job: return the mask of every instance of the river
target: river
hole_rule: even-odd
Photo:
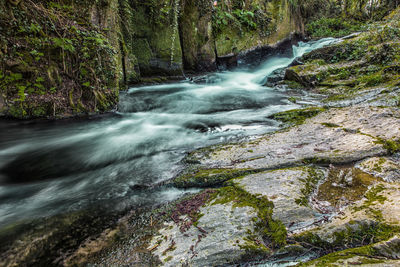
[[[211,74],[196,82],[188,81],[159,85],[136,87],[121,93],[120,105],[117,112],[90,119],[79,119],[48,122],[0,121],[0,228],[19,222],[97,206],[112,210],[120,210],[132,207],[157,204],[170,201],[196,189],[186,191],[170,187],[157,187],[147,191],[146,186],[157,184],[170,179],[183,168],[180,162],[188,151],[218,143],[227,142],[275,131],[279,128],[279,123],[268,118],[271,114],[299,107],[299,103],[295,104],[288,100],[288,96],[284,88],[272,88],[264,85],[267,77],[276,70],[287,66],[297,57],[305,53],[333,42],[333,39],[324,39],[316,42],[301,43],[293,47],[293,53],[290,57],[280,56],[272,57],[256,68],[244,68]]]

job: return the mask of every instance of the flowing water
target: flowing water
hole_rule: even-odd
[[[331,43],[334,39],[326,39],[311,43],[301,43],[293,48],[293,55],[289,57],[272,57],[256,69],[216,73],[208,76],[200,83],[185,81],[176,83],[132,88],[126,92],[122,93],[118,112],[95,119],[32,123],[13,121],[0,121],[0,228],[15,222],[83,209],[95,205],[105,207],[110,210],[166,202],[176,198],[188,192],[171,187],[160,187],[148,191],[142,186],[155,184],[169,179],[178,173],[181,167],[179,163],[188,151],[205,146],[269,132],[277,129],[278,123],[267,118],[274,113],[299,107],[287,100],[284,90],[264,86],[265,80],[273,71],[286,66],[304,53]]]

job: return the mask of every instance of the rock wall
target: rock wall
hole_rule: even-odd
[[[374,2],[366,1],[353,1],[323,0],[301,1],[275,0],[268,1],[254,0],[219,0],[215,6],[213,1],[175,0],[83,0],[62,0],[55,2],[39,0],[2,0],[0,4],[0,114],[15,118],[34,118],[39,117],[62,118],[75,115],[110,111],[117,106],[119,90],[133,83],[162,81],[166,78],[182,77],[183,72],[204,72],[217,70],[218,65],[235,66],[238,60],[249,62],[247,55],[258,55],[270,50],[265,48],[291,37],[293,32],[305,34],[305,23],[326,15],[368,19],[379,18],[395,5],[395,1],[383,0]]]
[[[0,62],[0,92],[4,102],[1,112],[8,116],[17,118],[52,117],[65,117],[83,113],[108,111],[114,107],[118,101],[119,83],[124,78],[123,70],[130,66],[122,66],[122,61],[126,62],[119,47],[119,39],[120,28],[118,11],[118,0],[97,1],[93,0],[81,1],[68,0],[56,2],[40,1],[14,1],[8,0],[0,2],[0,25],[1,29],[0,38],[1,55]]]
[[[235,53],[256,47],[273,44],[288,37],[290,33],[296,30],[294,22],[289,12],[288,5],[285,0],[275,1],[262,1],[256,0],[254,1],[222,1],[213,9],[213,31],[215,38],[215,43],[218,56],[225,56],[231,53]]]

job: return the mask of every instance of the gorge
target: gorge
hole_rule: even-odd
[[[1,1],[0,69],[0,111],[4,117],[0,121],[0,266],[250,266],[335,266],[339,265],[396,266],[400,257],[399,244],[400,115],[399,110],[400,12],[395,1],[216,1],[145,1],[12,1]]]

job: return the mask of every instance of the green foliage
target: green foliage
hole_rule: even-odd
[[[89,8],[95,3],[99,9],[108,8],[107,1],[80,2],[76,1],[39,1],[34,3],[29,1],[20,6],[3,6],[6,10],[0,14],[0,49],[6,48],[7,53],[1,54],[0,65],[4,67],[0,76],[0,88],[6,99],[11,99],[9,115],[21,118],[32,116],[45,116],[49,110],[53,116],[57,113],[80,111],[106,110],[116,103],[119,73],[116,73],[116,52],[110,44],[106,35],[106,30],[99,28],[90,21]],[[60,92],[56,107],[49,94]],[[4,14],[11,14],[13,19],[7,20]],[[10,67],[3,62],[13,62]],[[39,102],[47,103],[38,107]],[[70,89],[72,93],[71,98],[68,97]],[[52,106],[50,110],[46,105]]]
[[[53,47],[57,48],[61,48],[61,49],[72,53],[75,52],[75,48],[71,39],[65,38],[59,38],[56,37],[52,38]]]
[[[237,30],[240,32],[247,30],[248,31],[252,31],[261,30],[261,32],[267,31],[268,25],[270,20],[267,15],[263,13],[259,6],[255,6],[255,10],[250,10],[238,8],[231,10],[227,10],[222,7],[218,6],[214,10],[212,19],[213,29],[214,33],[217,34],[221,32],[225,29],[229,29],[232,28]],[[257,10],[257,15],[255,13]]]
[[[365,29],[365,26],[361,23],[357,21],[351,21],[341,18],[328,18],[324,17],[311,22],[306,25],[307,34],[313,38],[332,37],[342,37],[361,30]]]
[[[247,10],[237,9],[233,11],[233,13],[234,15],[239,22],[246,27],[251,30],[255,30],[257,26],[256,22],[254,20],[255,16],[253,12]]]

